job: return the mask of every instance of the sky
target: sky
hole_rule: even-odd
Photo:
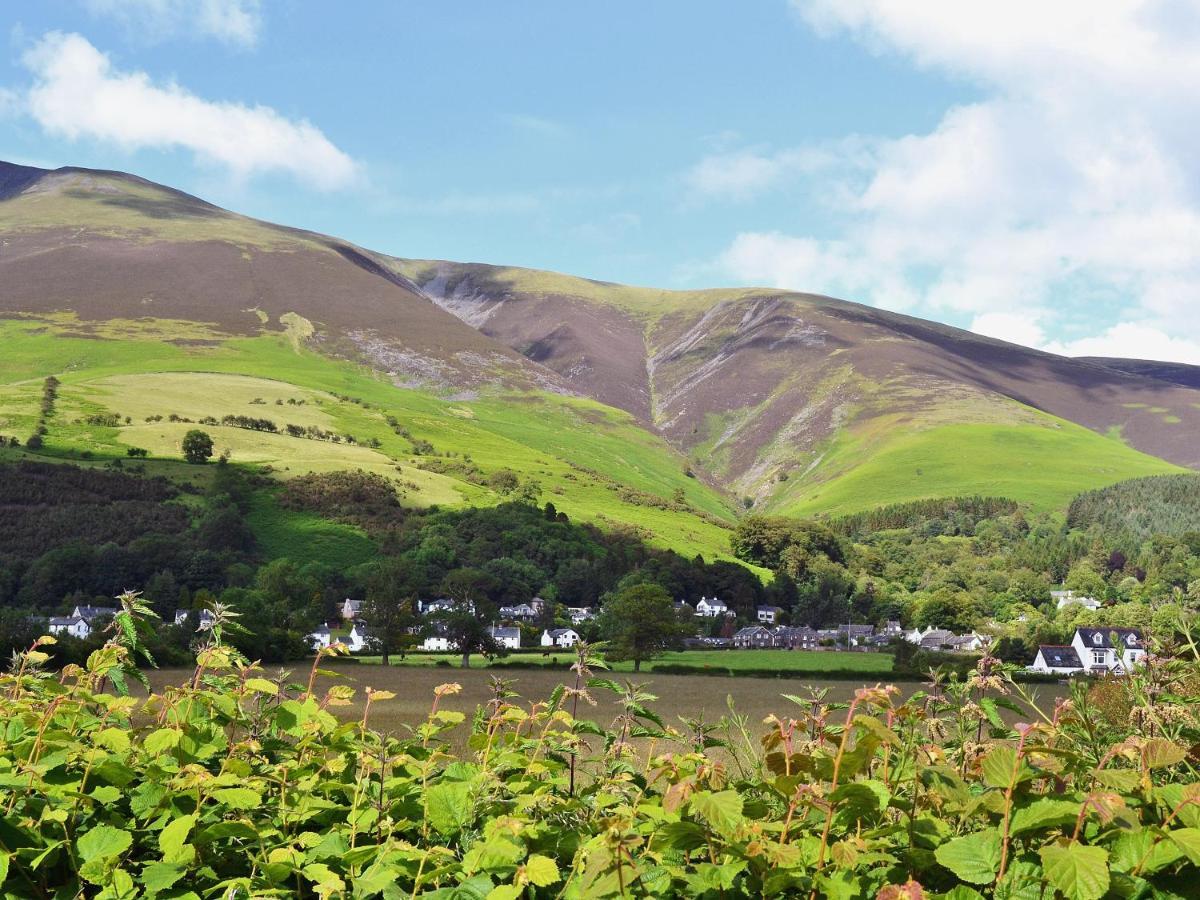
[[[329,233],[388,254],[548,268],[605,280],[672,288],[759,285],[831,294],[1064,354],[1124,356],[1200,363],[1200,5],[1192,0],[978,0],[662,0],[443,2],[271,0],[7,0],[0,8],[0,34],[9,52],[0,67],[0,160],[43,166],[77,165],[134,172],[252,216]]]

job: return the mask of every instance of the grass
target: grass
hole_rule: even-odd
[[[1009,497],[1037,512],[1063,509],[1078,492],[1139,476],[1177,473],[1186,470],[1069,422],[1039,413],[1044,423],[994,425],[975,423],[902,430],[872,435],[868,442],[851,430],[830,450],[820,469],[830,479],[820,483],[797,484],[774,502],[771,512],[802,516],[843,514],[916,499],[973,494]]]
[[[234,463],[270,465],[278,477],[341,468],[365,468],[395,477],[410,506],[494,504],[506,498],[467,480],[423,470],[410,441],[394,433],[384,418],[393,415],[413,438],[430,441],[445,461],[470,462],[486,473],[507,467],[541,484],[541,502],[550,501],[574,519],[633,529],[653,544],[709,558],[729,558],[727,526],[734,518],[728,498],[684,473],[684,459],[659,438],[642,429],[630,415],[589,400],[546,394],[511,396],[490,395],[458,400],[394,386],[372,371],[296,348],[286,333],[247,338],[217,338],[203,345],[167,341],[172,323],[159,320],[105,323],[101,333],[82,337],[70,316],[46,319],[0,320],[0,427],[24,440],[34,425],[42,378],[53,373],[61,379],[59,408],[47,440],[48,455],[123,457],[128,446],[146,447],[160,472],[194,479],[194,467],[170,464],[189,425],[165,420],[172,413],[188,418],[242,414],[319,427],[381,442],[378,450],[224,427],[208,427],[219,449],[230,449]],[[630,503],[615,492],[621,483],[669,502],[677,490],[696,513]],[[73,423],[104,411],[133,420],[116,428]],[[266,546],[287,547],[293,539],[260,534]],[[147,415],[164,415],[164,421],[146,424]],[[287,399],[305,400],[304,406],[287,404]]]
[[[791,675],[827,675],[837,673],[849,673],[884,676],[891,673],[893,660],[891,654],[841,651],[813,651],[753,650],[691,650],[668,652],[661,657],[643,664],[642,672],[653,672],[662,667],[684,665],[697,668],[727,669],[733,672],[757,670],[772,670]],[[570,664],[574,659],[574,654],[560,649],[544,657],[540,652],[521,652],[491,661],[479,656],[472,657],[472,668],[504,668],[511,663],[533,666]],[[457,667],[462,657],[452,653],[416,653],[407,655],[402,662],[397,656],[391,659],[393,665],[423,668],[437,667],[441,662]],[[610,664],[613,672],[627,673],[634,671],[632,663],[623,661]],[[359,657],[363,663],[379,663],[380,657]]]

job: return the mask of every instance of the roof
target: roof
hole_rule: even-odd
[[[741,628],[734,635],[735,638],[742,636],[748,636],[762,632],[768,635],[771,634],[770,630],[760,625],[754,625]]]
[[[61,626],[68,627],[84,621],[82,618],[71,616],[66,617],[54,617],[50,618],[48,624],[52,626]]]
[[[566,628],[557,628],[548,630],[549,635],[553,637],[557,637],[569,634],[577,634],[574,629]]]
[[[81,618],[88,619],[101,616],[115,616],[119,610],[114,607],[105,607],[85,605],[75,607]]]
[[[493,626],[488,629],[491,636],[495,638],[507,638],[520,637],[520,630],[518,627],[498,626]]]
[[[1038,651],[1047,666],[1057,668],[1074,668],[1079,669],[1083,668],[1078,655],[1074,648],[1069,646],[1049,645],[1041,645]]]
[[[1144,648],[1144,644],[1139,630],[1130,628],[1085,628],[1081,627],[1076,629],[1076,633],[1087,647],[1114,649],[1116,645],[1113,640],[1114,634],[1125,648]]]
[[[322,624],[311,632],[310,633],[315,635],[318,634],[330,634],[331,632],[328,626],[324,624]]]
[[[727,608],[727,604],[718,598],[714,597],[710,598],[706,597],[702,597],[700,602],[705,604],[710,607]]]
[[[757,611],[762,611],[783,612],[785,611],[782,607],[770,605],[762,605],[756,607]]]

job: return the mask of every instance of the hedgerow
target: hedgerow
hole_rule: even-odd
[[[187,682],[143,698],[126,693],[149,613],[135,594],[125,594],[109,641],[81,667],[44,672],[46,638],[13,659],[13,671],[0,679],[0,882],[7,897],[203,898],[296,897],[578,898],[607,897],[1010,898],[1193,897],[1200,864],[1200,786],[1195,771],[1197,652],[1189,645],[1186,661],[1159,659],[1130,677],[1081,687],[1043,714],[990,658],[965,680],[938,681],[906,700],[884,685],[860,689],[848,704],[830,704],[821,692],[788,698],[792,708],[757,727],[732,711],[720,723],[661,721],[644,687],[603,678],[585,646],[565,684],[545,699],[522,702],[502,679],[472,719],[439,706],[458,686],[437,687],[426,716],[402,737],[373,731],[370,711],[394,695],[367,688],[362,715],[346,721],[335,713],[351,702],[352,687],[325,683],[319,656],[301,683],[266,673],[225,645],[229,614],[219,608]],[[585,717],[597,691],[616,692],[619,715],[603,725]],[[1005,709],[1025,720],[1010,727]]]

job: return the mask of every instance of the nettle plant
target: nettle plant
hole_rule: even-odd
[[[989,658],[967,680],[938,680],[906,700],[890,687],[863,688],[846,704],[831,703],[824,692],[785,697],[790,712],[754,724],[733,710],[719,722],[686,719],[669,726],[655,714],[645,686],[606,679],[592,649],[582,645],[568,681],[545,700],[523,702],[502,679],[472,718],[440,706],[458,685],[436,688],[427,716],[401,737],[372,730],[370,711],[393,695],[367,688],[361,717],[339,717],[354,691],[319,668],[323,652],[301,684],[267,674],[223,643],[234,624],[229,610],[217,610],[186,683],[144,697],[127,693],[149,612],[135,594],[126,594],[107,643],[82,666],[48,672],[47,637],[16,657],[0,684],[0,884],[6,897],[205,898],[298,897],[587,898],[597,897],[1006,898],[1197,897],[1200,893],[1200,787],[1195,769],[1200,656],[1191,644],[1124,678],[1080,685],[1045,713]],[[612,722],[587,719],[599,692],[614,692],[618,713]]]

